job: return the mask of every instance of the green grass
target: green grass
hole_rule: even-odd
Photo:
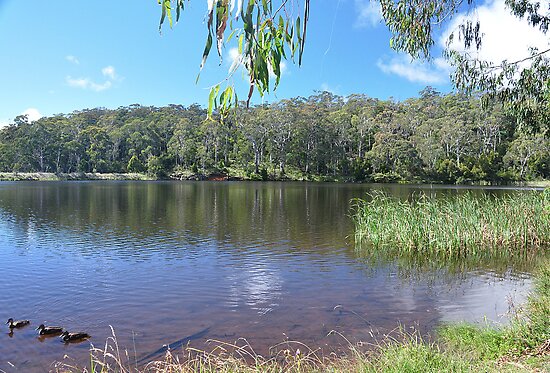
[[[506,364],[516,368],[523,366],[525,371],[540,369],[544,371],[550,371],[550,260],[546,260],[539,268],[536,275],[534,292],[530,296],[526,305],[515,316],[510,325],[499,329],[487,327],[477,327],[466,324],[447,325],[440,328],[438,335],[441,343],[450,353],[466,357],[476,366]]]
[[[420,197],[415,201],[403,201],[384,194],[372,194],[368,200],[355,200],[353,219],[355,224],[355,240],[362,249],[378,253],[387,253],[396,257],[404,255],[428,255],[435,258],[454,259],[490,257],[505,257],[507,260],[514,257],[526,257],[537,251],[546,250],[550,245],[550,189],[543,192],[529,192],[513,193],[498,197],[483,194],[478,197],[470,192],[455,196],[436,198]]]
[[[525,305],[516,314],[510,325],[498,328],[465,324],[452,324],[443,326],[438,329],[435,342],[428,343],[412,334],[401,340],[394,340],[380,346],[373,356],[366,356],[358,362],[357,371],[374,372],[537,372],[550,372],[550,260],[544,260],[539,266],[535,279],[535,288]]]
[[[466,372],[469,368],[468,362],[454,355],[444,353],[436,343],[427,343],[419,337],[415,335],[408,335],[404,341],[394,341],[388,342],[380,346],[379,350],[370,356],[365,355],[356,362],[356,371],[371,372],[393,372],[397,373],[404,372]]]

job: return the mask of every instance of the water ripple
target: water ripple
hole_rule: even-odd
[[[35,323],[61,324],[71,330],[84,330],[92,334],[94,344],[101,345],[110,334],[109,324],[115,327],[121,345],[134,349],[140,354],[158,350],[162,345],[207,329],[206,338],[234,339],[244,336],[261,351],[287,337],[313,344],[338,342],[326,337],[329,330],[337,329],[353,340],[365,340],[373,330],[391,330],[401,323],[414,323],[427,330],[441,320],[476,320],[485,315],[498,319],[507,309],[506,297],[511,296],[520,303],[531,284],[529,272],[480,268],[458,275],[434,273],[413,277],[403,276],[391,263],[376,265],[360,258],[347,239],[353,228],[348,218],[350,198],[364,196],[369,186],[283,183],[91,183],[42,183],[0,184],[0,252],[4,258],[0,280],[0,321],[14,316],[29,318]],[[38,343],[32,327],[19,331],[12,337],[0,332],[0,355],[24,371],[42,371],[67,354],[86,362],[89,345],[66,346],[53,340]]]

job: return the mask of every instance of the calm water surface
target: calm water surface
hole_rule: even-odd
[[[504,268],[473,268],[470,272],[453,275],[444,271],[407,276],[393,264],[370,264],[354,249],[352,224],[349,218],[350,199],[363,196],[375,186],[300,183],[132,182],[89,182],[0,183],[0,252],[2,259],[0,278],[0,322],[12,317],[31,319],[33,324],[10,335],[5,324],[0,331],[0,371],[48,371],[51,363],[69,355],[77,363],[86,364],[90,343],[65,345],[56,338],[39,340],[34,329],[39,323],[61,325],[70,330],[90,332],[94,345],[102,346],[114,327],[120,345],[126,347],[137,360],[151,355],[164,345],[195,335],[190,345],[207,349],[209,339],[231,342],[245,337],[259,353],[269,354],[269,347],[288,338],[330,351],[338,351],[347,343],[339,337],[326,335],[335,329],[353,342],[368,341],[403,324],[428,331],[440,322],[461,320],[480,321],[485,317],[498,322],[508,310],[510,299],[521,303],[530,285],[529,273]],[[419,187],[377,186],[403,198],[419,192]],[[433,189],[429,193],[447,193],[446,189]]]

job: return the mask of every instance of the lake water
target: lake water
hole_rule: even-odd
[[[64,326],[71,331],[86,331],[92,335],[91,343],[100,348],[111,334],[109,324],[115,329],[119,345],[128,349],[133,361],[152,356],[164,345],[193,336],[191,346],[204,349],[212,348],[210,339],[231,342],[244,337],[260,354],[269,354],[269,347],[287,339],[300,341],[327,352],[344,350],[347,342],[339,336],[327,334],[335,329],[352,342],[371,341],[401,325],[414,326],[425,333],[441,322],[463,320],[480,322],[484,318],[500,322],[508,310],[510,302],[522,302],[531,285],[529,270],[486,266],[455,274],[443,271],[410,275],[394,264],[367,261],[355,247],[349,201],[377,187],[406,199],[423,189],[429,193],[455,193],[456,189],[435,189],[415,186],[296,183],[210,182],[83,182],[0,183],[0,320],[5,322],[9,317],[30,319],[33,324],[10,335],[5,324],[0,334],[0,371],[46,371],[68,354],[76,363],[87,364],[90,342],[65,345],[58,338],[38,339],[33,329],[41,323]]]

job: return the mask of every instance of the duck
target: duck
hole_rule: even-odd
[[[8,324],[10,329],[17,328],[21,328],[31,323],[30,322],[29,320],[20,320],[14,321],[14,319],[13,318],[9,318],[6,323],[7,324]]]
[[[39,335],[48,335],[59,334],[63,332],[63,328],[62,327],[54,326],[45,326],[44,324],[40,324],[36,329],[37,330]]]
[[[80,342],[90,338],[92,337],[88,334],[84,332],[73,332],[71,333],[67,331],[65,331],[61,334],[60,338],[66,343],[71,342]]]

